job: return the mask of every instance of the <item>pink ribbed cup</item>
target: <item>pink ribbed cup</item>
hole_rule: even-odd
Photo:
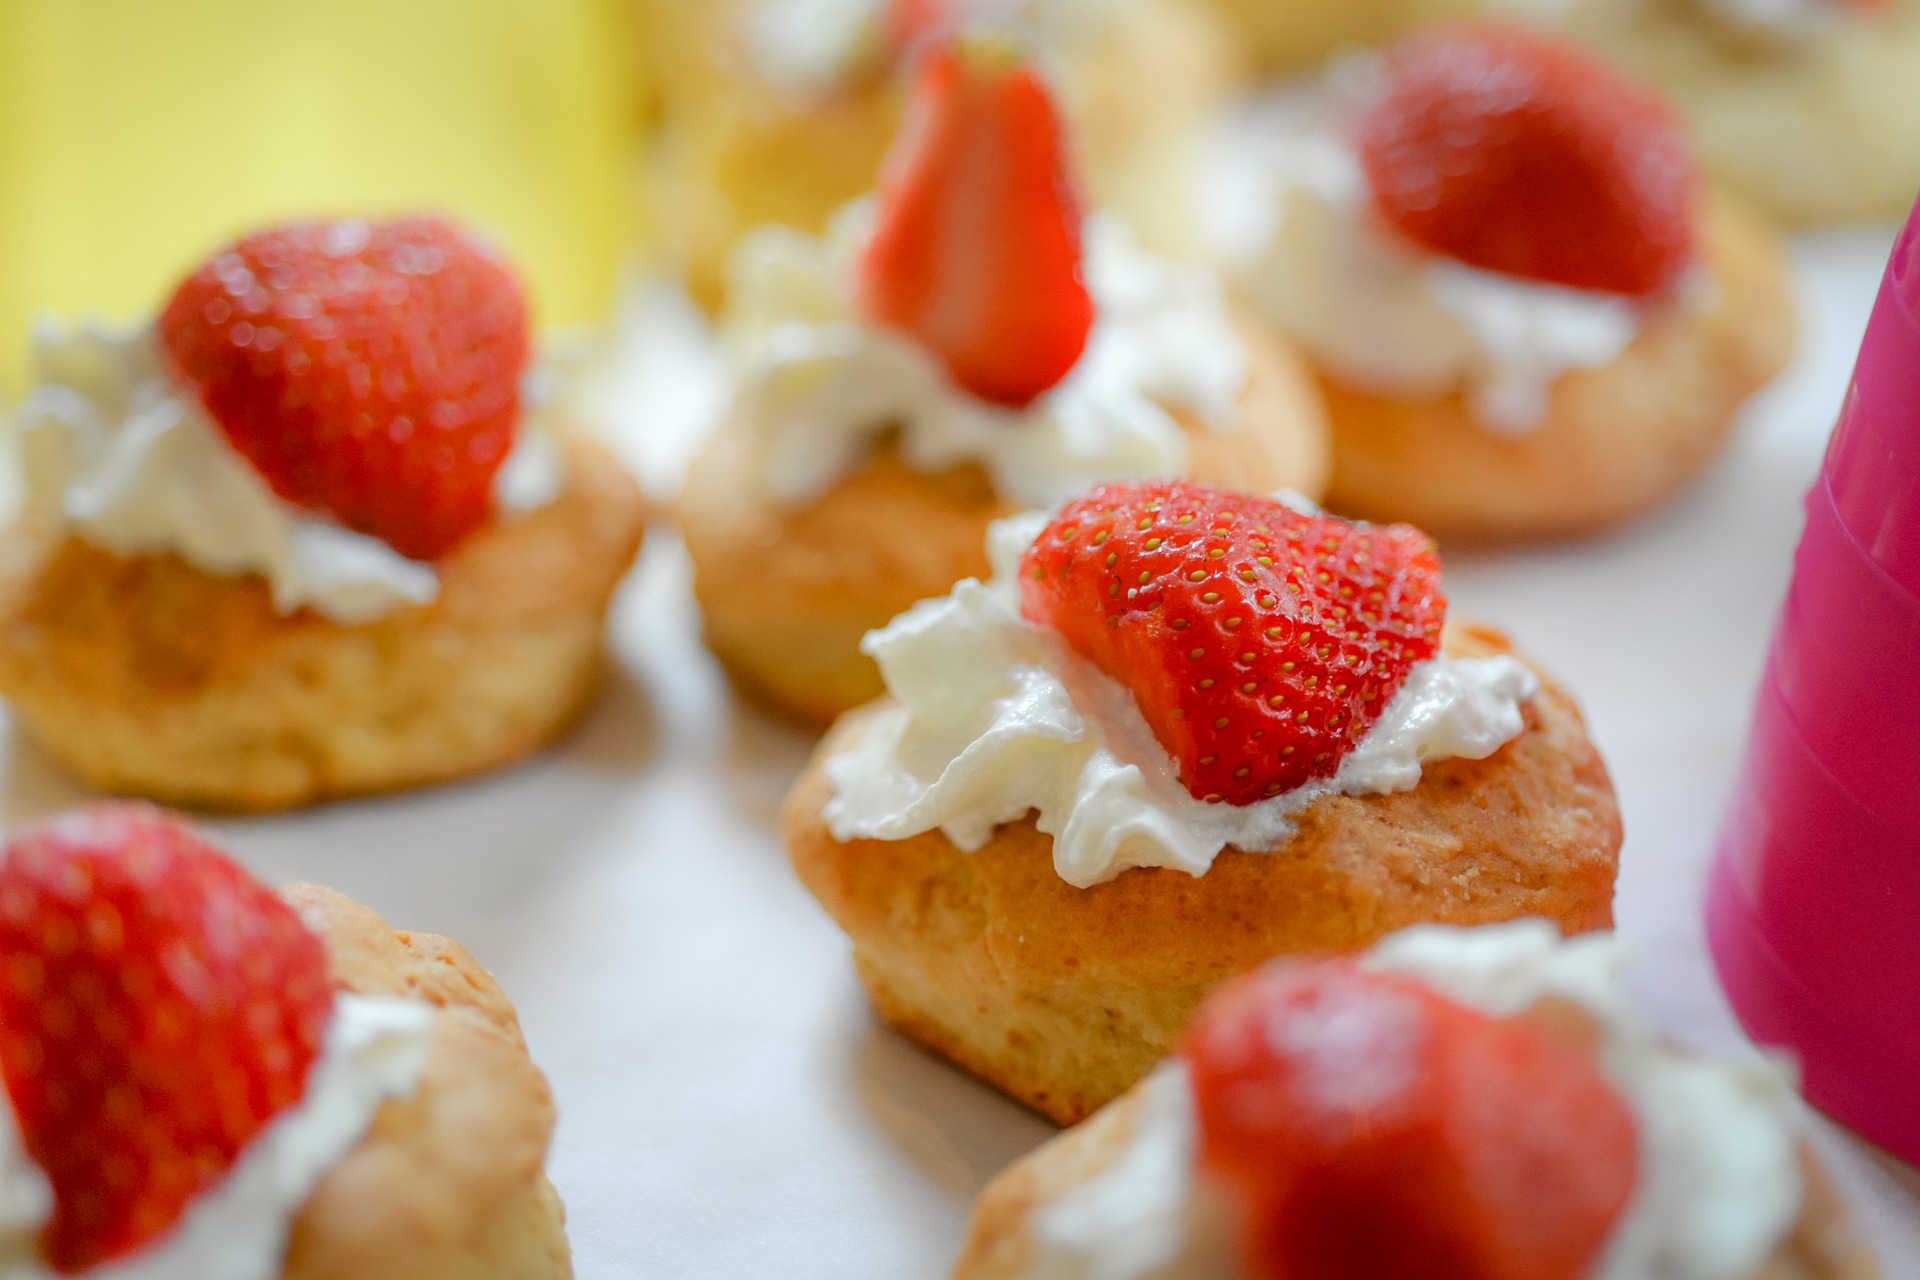
[[[1806,1094],[1815,1104],[1900,1157],[1920,1164],[1920,256],[1920,207],[1896,244],[1820,479],[1807,498],[1807,525],[1762,685],[1745,766],[1709,885],[1707,919],[1711,947],[1733,1006],[1757,1042],[1790,1050],[1803,1063]]]

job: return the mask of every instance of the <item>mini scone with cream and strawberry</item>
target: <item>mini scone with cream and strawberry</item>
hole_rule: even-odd
[[[928,48],[918,66],[914,103],[876,200],[848,209],[825,241],[770,228],[742,246],[730,328],[734,387],[731,409],[690,470],[679,508],[709,645],[743,683],[787,711],[820,724],[882,691],[877,669],[859,650],[861,637],[913,604],[987,572],[982,545],[991,520],[1020,510],[1051,507],[1101,480],[1177,476],[1318,495],[1328,467],[1324,415],[1309,373],[1287,345],[1231,312],[1213,276],[1141,253],[1117,219],[1081,215],[1052,98],[1021,47],[998,35],[974,34]]]
[[[1770,1064],[1706,1062],[1662,1046],[1617,991],[1618,943],[1604,932],[1564,941],[1547,922],[1524,921],[1469,929],[1420,925],[1357,955],[1278,960],[1222,989],[1201,1008],[1175,1056],[1124,1098],[1008,1169],[983,1194],[954,1280],[1020,1280],[1096,1276],[1108,1280],[1419,1280],[1434,1276],[1505,1280],[1869,1280],[1878,1272],[1801,1133],[1799,1102]]]
[[[96,787],[198,807],[261,811],[457,778],[525,756],[555,738],[583,707],[599,664],[605,608],[640,542],[645,508],[632,477],[570,421],[551,368],[530,364],[528,311],[517,276],[491,250],[443,219],[293,223],[252,234],[214,254],[182,283],[154,324],[120,330],[90,320],[39,335],[37,384],[18,414],[27,506],[0,555],[0,689],[27,730],[62,765]]]
[[[1778,238],[1735,201],[1706,191],[1688,138],[1661,101],[1564,39],[1521,26],[1481,23],[1438,27],[1410,38],[1385,55],[1346,62],[1305,98],[1276,103],[1245,127],[1272,187],[1229,250],[1241,295],[1309,353],[1327,398],[1335,446],[1330,507],[1359,518],[1412,520],[1442,539],[1511,540],[1586,534],[1650,508],[1696,474],[1720,447],[1745,400],[1782,369],[1793,348],[1793,309]]]
[[[1671,99],[1698,141],[1703,160],[1718,181],[1790,226],[1812,226],[1903,217],[1920,185],[1920,108],[1910,87],[1920,72],[1920,4],[1910,0],[1496,0],[1498,9],[1548,22],[1658,87]]]
[[[877,1009],[893,1025],[1056,1121],[1073,1123],[1131,1087],[1170,1051],[1192,1011],[1217,983],[1281,954],[1356,948],[1418,921],[1473,924],[1542,915],[1570,933],[1609,926],[1621,827],[1610,780],[1571,700],[1486,629],[1448,624],[1434,545],[1411,527],[1352,524],[1289,502],[1162,482],[1099,487],[1048,518],[1026,517],[996,526],[996,575],[921,604],[867,640],[892,695],[841,719],[794,788],[782,821],[798,875],[853,941],[855,965]]]
[[[1197,249],[1193,178],[1206,124],[1231,87],[1232,59],[1213,21],[1191,0],[710,0],[700,4],[649,0],[656,13],[653,41],[665,98],[661,150],[665,229],[696,299],[716,311],[726,299],[729,258],[740,237],[769,222],[820,234],[838,209],[871,189],[903,110],[908,69],[921,44],[972,22],[1014,25],[1044,49],[1074,129],[1087,179],[1099,205],[1121,210],[1155,249],[1184,255]]]
[[[555,1114],[545,1079],[529,1059],[512,1008],[493,981],[456,942],[389,929],[371,910],[328,890],[298,884],[275,893],[179,822],[142,804],[118,803],[73,812],[14,835],[0,855],[0,1132],[0,1233],[5,1275],[22,1280],[68,1276],[129,1280],[564,1280],[572,1274],[560,1203],[542,1168]]]

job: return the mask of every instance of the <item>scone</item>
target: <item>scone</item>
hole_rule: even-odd
[[[443,222],[300,224],[251,237],[219,255],[183,285],[155,329],[113,333],[92,325],[42,336],[42,380],[21,411],[28,511],[0,541],[0,686],[25,729],[63,766],[95,787],[211,809],[269,810],[459,778],[510,762],[545,746],[580,714],[599,668],[604,613],[642,538],[644,507],[636,483],[611,456],[568,429],[562,407],[536,378],[521,392],[528,334],[517,285],[501,266]]]
[[[1057,72],[1091,189],[1100,205],[1124,212],[1156,249],[1178,253],[1192,246],[1191,171],[1203,122],[1229,89],[1231,60],[1217,30],[1190,0],[863,0],[823,5],[814,0],[652,0],[665,100],[660,165],[667,231],[695,298],[715,310],[725,298],[728,260],[739,237],[768,222],[819,234],[837,209],[871,188],[902,111],[904,78],[917,48],[944,28],[978,19],[1011,22],[1041,43]]]
[[[1610,781],[1571,701],[1483,628],[1442,629],[1446,606],[1431,545],[1413,529],[1351,525],[1265,500],[1175,483],[1100,488],[1044,523],[1032,518],[998,525],[993,583],[966,582],[868,638],[893,697],[844,717],[795,786],[783,814],[789,853],[802,880],[853,941],[855,965],[880,1014],[897,1028],[1060,1123],[1076,1122],[1130,1087],[1171,1050],[1191,1012],[1217,983],[1279,954],[1359,947],[1413,922],[1480,923],[1544,915],[1570,933],[1608,926],[1621,829]]]
[[[742,683],[788,713],[819,724],[880,692],[878,673],[858,649],[860,637],[909,606],[985,569],[981,548],[989,521],[1015,510],[1053,506],[1101,479],[1190,474],[1224,483],[1320,493],[1328,466],[1324,419],[1312,378],[1284,344],[1230,313],[1212,276],[1142,254],[1118,220],[1079,216],[1043,85],[1012,47],[960,40],[932,49],[921,62],[920,101],[878,202],[850,208],[825,242],[770,228],[742,246],[729,329],[735,361],[733,402],[725,421],[693,465],[678,509],[710,646]]]
[[[1798,227],[1902,217],[1920,186],[1920,110],[1911,88],[1920,73],[1920,4],[1909,0],[1779,0],[1576,0],[1572,3],[1506,0],[1507,4],[1546,11],[1566,32],[1663,89],[1686,120],[1715,179],[1775,217]]]
[[[1878,1270],[1803,1138],[1797,1101],[1772,1067],[1705,1063],[1659,1046],[1626,1007],[1614,986],[1618,947],[1607,934],[1562,941],[1551,926],[1535,921],[1465,930],[1426,925],[1390,937],[1357,958],[1279,961],[1221,991],[1202,1008],[1176,1057],[1121,1100],[1005,1171],[983,1194],[954,1280],[1017,1280],[1061,1275],[1198,1280],[1508,1276],[1533,1280],[1872,1280]]]
[[[1352,47],[1382,45],[1419,27],[1475,14],[1486,0],[1206,0],[1232,33],[1237,45],[1260,72],[1273,73],[1299,71],[1315,66],[1329,55]]]
[[[201,1276],[231,1280],[563,1280],[572,1274],[560,1202],[542,1168],[555,1116],[545,1079],[528,1058],[513,1009],[492,979],[456,942],[392,930],[370,910],[328,890],[297,884],[276,895],[182,825],[146,806],[122,804],[75,812],[16,836],[0,859],[0,957],[7,1142],[0,1149],[10,1275]]]
[[[1269,122],[1262,144],[1275,185],[1272,235],[1243,251],[1235,277],[1246,300],[1306,349],[1326,395],[1335,446],[1329,506],[1360,518],[1411,520],[1445,540],[1531,540],[1593,533],[1648,510],[1696,475],[1722,446],[1744,402],[1784,367],[1795,339],[1791,295],[1778,236],[1737,201],[1701,188],[1689,144],[1658,102],[1560,39],[1514,27],[1476,23],[1416,35],[1378,62],[1346,67],[1309,111]],[[1490,82],[1517,87],[1504,98],[1486,88]]]

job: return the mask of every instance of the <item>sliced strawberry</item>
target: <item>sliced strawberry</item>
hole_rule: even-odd
[[[1410,239],[1436,252],[1487,270],[1577,288],[1644,297],[1672,286],[1694,255],[1693,217],[1700,186],[1698,162],[1683,130],[1661,100],[1566,41],[1530,30],[1489,24],[1463,24],[1415,35],[1389,56],[1387,86],[1356,124],[1361,158],[1380,216]]]
[[[1044,83],[1019,48],[1000,36],[948,37],[925,50],[916,67],[907,115],[882,175],[877,226],[858,271],[859,301],[869,317],[913,335],[941,360],[956,384],[983,400],[1021,408],[1058,383],[1080,359],[1092,324],[1093,305],[1082,279],[1081,214],[1068,171],[1060,116]]]
[[[333,996],[324,945],[282,900],[182,826],[149,807],[120,804],[81,811],[16,837],[0,856],[0,1064],[27,1153],[48,1177],[56,1203],[40,1240],[46,1263],[70,1274],[128,1254],[173,1227],[191,1198],[221,1179],[244,1147],[274,1115],[300,1098],[331,1013]]]
[[[1588,1053],[1566,1046],[1525,1021],[1497,1019],[1452,1002],[1410,978],[1364,973],[1348,961],[1279,962],[1228,986],[1205,1004],[1183,1041],[1201,1128],[1201,1162],[1235,1192],[1243,1206],[1246,1248],[1253,1280],[1580,1280],[1591,1275],[1634,1190],[1638,1141],[1635,1117]]]
[[[210,416],[283,499],[331,513],[344,526],[382,539],[403,555],[424,560],[443,554],[489,517],[494,475],[512,448],[519,412],[519,382],[529,354],[528,318],[521,286],[511,270],[462,231],[438,218],[416,217],[376,223],[353,220],[288,224],[252,235],[219,252],[180,285],[160,318],[159,333],[176,367],[195,386]]]
[[[1245,805],[1335,773],[1342,758],[1371,728],[1414,665],[1437,655],[1446,608],[1436,550],[1431,540],[1410,525],[1374,526],[1300,513],[1276,501],[1174,481],[1100,487],[1064,507],[1022,558],[1023,611],[1031,621],[1057,629],[1077,652],[1128,688],[1194,797]]]

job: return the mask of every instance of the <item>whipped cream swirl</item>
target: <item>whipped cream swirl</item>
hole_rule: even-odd
[[[1082,888],[1112,880],[1131,867],[1165,867],[1203,876],[1223,848],[1270,851],[1292,838],[1297,815],[1324,794],[1384,794],[1417,787],[1423,762],[1452,757],[1485,758],[1522,732],[1524,704],[1538,692],[1538,678],[1514,657],[1440,658],[1417,665],[1371,730],[1342,761],[1336,775],[1247,806],[1194,799],[1127,689],[1072,652],[1057,634],[1022,618],[1017,589],[1018,559],[1047,522],[1031,514],[995,524],[988,541],[996,573],[991,584],[966,579],[947,597],[924,601],[863,641],[897,701],[824,766],[834,792],[824,814],[835,839],[901,839],[937,828],[964,851],[983,847],[997,826],[1035,812],[1037,829],[1053,837],[1054,865],[1062,880]]]
[[[258,574],[268,582],[276,609],[285,615],[309,607],[341,625],[359,625],[438,598],[439,579],[434,565],[406,559],[379,539],[345,529],[324,515],[283,502],[207,416],[195,393],[170,375],[157,339],[148,325],[122,329],[92,319],[70,327],[42,326],[35,336],[36,385],[18,410],[18,423],[27,512],[108,550],[127,555],[175,553],[208,573],[229,576]],[[523,416],[512,452],[495,476],[495,501],[510,512],[536,509],[552,501],[560,490],[562,466],[547,412],[555,396],[549,372],[535,369],[523,388]]]
[[[734,258],[728,326],[737,392],[730,418],[750,442],[762,491],[777,502],[796,506],[816,498],[861,463],[881,434],[897,428],[901,457],[913,468],[935,474],[974,462],[984,466],[1004,500],[1038,508],[1052,507],[1098,483],[1185,475],[1189,449],[1179,413],[1220,431],[1238,428],[1238,398],[1248,376],[1246,356],[1214,276],[1149,256],[1138,249],[1122,222],[1097,215],[1085,224],[1086,276],[1097,314],[1085,353],[1064,380],[1022,411],[980,401],[955,385],[939,361],[910,337],[866,321],[852,302],[851,271],[872,229],[872,206],[862,201],[840,214],[824,241],[773,226],[746,237]]]
[[[1531,920],[1470,930],[1428,924],[1387,937],[1362,959],[1362,966],[1415,977],[1455,1000],[1496,1016],[1515,1016],[1550,996],[1570,1001],[1589,1013],[1600,1030],[1599,1064],[1639,1121],[1640,1170],[1632,1201],[1614,1233],[1594,1280],[1744,1280],[1758,1273],[1798,1217],[1804,1192],[1796,1132],[1799,1104],[1780,1073],[1765,1063],[1708,1063],[1665,1050],[1624,1003],[1615,981],[1622,950],[1612,934],[1596,933],[1564,941],[1550,922]],[[1037,1210],[1030,1226],[1039,1248],[1027,1276],[1066,1280],[1229,1280],[1238,1273],[1219,1241],[1204,1186],[1195,1176],[1197,1125],[1187,1071],[1176,1058],[1147,1080],[1138,1122],[1120,1156],[1098,1176]]]
[[[890,0],[757,0],[746,16],[745,45],[753,66],[768,83],[799,99],[823,99],[867,76],[883,71],[887,52],[883,33]],[[946,0],[945,13],[955,22],[986,22],[1023,29],[1051,50],[1098,27],[1114,11],[1139,0]]]
[[[1634,342],[1643,321],[1635,299],[1567,288],[1483,270],[1428,252],[1395,233],[1376,217],[1357,151],[1343,134],[1343,121],[1372,90],[1379,64],[1360,58],[1335,70],[1327,86],[1270,100],[1241,121],[1224,146],[1239,169],[1219,234],[1242,291],[1259,312],[1290,335],[1331,375],[1358,390],[1404,400],[1432,399],[1463,392],[1479,424],[1496,433],[1521,436],[1539,426],[1546,416],[1552,386],[1566,371],[1610,365]]]
[[[320,1181],[365,1135],[379,1109],[389,1100],[409,1098],[416,1091],[427,1061],[434,1014],[431,1006],[416,1000],[338,992],[322,1051],[310,1070],[301,1100],[279,1114],[253,1138],[221,1181],[192,1201],[173,1228],[135,1253],[80,1272],[89,1280],[273,1280],[280,1276],[293,1220]],[[11,1108],[0,1109],[0,1280],[56,1280],[57,1274],[38,1259],[36,1237],[54,1205],[46,1180],[22,1148]]]

